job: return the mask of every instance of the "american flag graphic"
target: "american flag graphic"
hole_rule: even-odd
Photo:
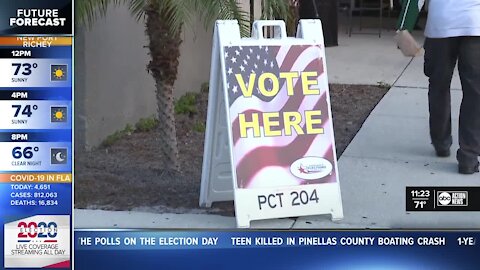
[[[324,72],[324,60],[320,57],[322,48],[316,45],[288,45],[284,46],[230,46],[224,48],[225,69],[230,117],[234,147],[233,152],[237,178],[237,187],[246,188],[287,186],[307,184],[330,183],[336,181],[336,163],[334,151],[333,136],[333,129],[329,113],[328,96],[328,82]],[[247,138],[240,138],[239,114],[243,113],[248,122],[252,120],[252,113],[273,112],[280,112],[278,131],[283,129],[282,112],[299,112],[303,116],[305,111],[320,110],[322,114],[322,122],[321,126],[324,130],[324,134],[303,134],[299,135],[293,130],[291,136],[264,137],[263,132],[263,124],[260,117],[260,127],[262,136],[254,138],[252,129],[247,129]],[[293,79],[294,95],[287,96],[287,84],[284,79],[280,79],[280,91],[274,97],[267,97],[261,94],[256,81],[253,87],[253,97],[244,97],[235,74],[240,74],[244,82],[248,84],[250,74],[255,73],[257,77],[264,73],[274,73],[278,79],[281,72],[306,72],[308,71],[318,71],[317,85],[309,87],[320,89],[320,95],[303,95],[301,78]],[[329,161],[333,166],[332,173],[320,179],[306,180],[294,176],[290,170],[291,164],[302,157],[320,157]],[[266,79],[265,84],[265,89],[272,89],[273,82]],[[305,127],[305,122],[303,118],[300,126]]]

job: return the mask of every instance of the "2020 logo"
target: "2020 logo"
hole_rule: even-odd
[[[48,222],[50,223],[42,222],[31,222],[27,223],[22,221],[18,223],[17,227],[19,228],[18,239],[36,239],[55,238],[58,234],[58,226],[56,222]]]

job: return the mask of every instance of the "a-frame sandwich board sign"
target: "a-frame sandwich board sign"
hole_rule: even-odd
[[[296,37],[287,37],[284,21],[254,21],[251,38],[241,38],[238,21],[217,21],[215,26],[211,64],[210,84],[200,200],[200,205],[210,207],[212,202],[234,200],[237,226],[241,228],[249,227],[252,220],[325,214],[331,214],[333,220],[343,219],[343,213],[333,131],[322,28],[320,20],[300,20]],[[263,31],[267,27],[274,28],[274,38],[266,38]]]

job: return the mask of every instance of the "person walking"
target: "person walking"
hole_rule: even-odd
[[[452,144],[451,107],[450,86],[453,73],[457,61],[463,94],[460,110],[459,123],[459,143],[460,147],[457,152],[458,170],[460,174],[472,174],[479,171],[480,141],[480,0],[428,0],[428,14],[425,32],[426,39],[424,46],[425,51],[424,72],[429,79],[429,88],[428,92],[430,137],[438,157],[450,157],[450,148]]]

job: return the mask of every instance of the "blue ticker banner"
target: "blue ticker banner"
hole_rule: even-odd
[[[38,130],[27,132],[22,132],[20,133],[16,130],[2,130],[0,133],[0,141],[5,142],[16,142],[18,137],[25,137],[27,142],[46,142],[50,141],[63,142],[69,142],[72,140],[72,136],[71,131],[67,130],[54,130],[56,131],[48,130]]]
[[[83,231],[75,231],[75,269],[243,269],[390,269],[479,269],[480,261],[480,248],[477,242],[480,236],[480,231],[308,231],[139,231],[133,230],[125,231],[117,230]]]
[[[41,48],[35,47],[26,49],[22,46],[5,46],[0,49],[0,58],[5,58],[9,59],[16,55],[21,55],[22,58],[32,58],[36,59],[47,58],[71,58],[72,52],[70,48],[66,47],[40,47]],[[50,41],[46,36],[44,39],[48,42]],[[50,45],[52,44],[45,43],[46,46]]]
[[[54,89],[37,87],[39,88],[29,88],[23,87],[19,90],[14,90],[11,88],[0,88],[0,100],[17,100],[23,96],[28,97],[28,100],[72,100],[71,92],[69,88],[63,88],[59,87]]]

